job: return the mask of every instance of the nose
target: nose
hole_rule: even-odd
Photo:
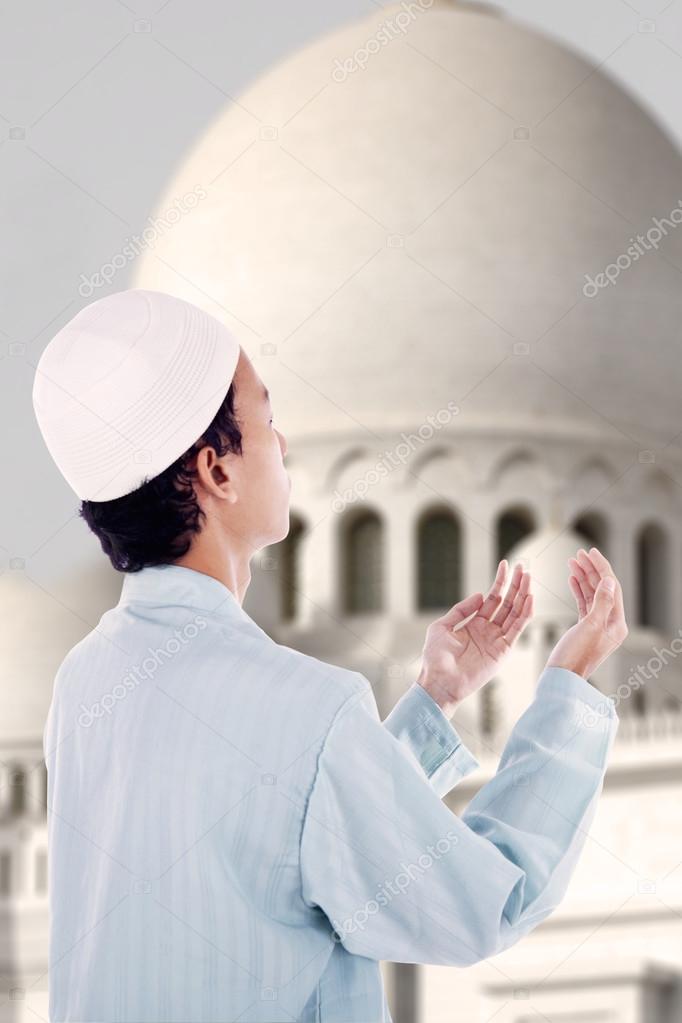
[[[282,452],[283,459],[287,453],[287,445],[286,440],[283,434],[278,431],[278,433],[280,440],[280,444]]]

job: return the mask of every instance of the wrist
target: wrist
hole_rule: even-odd
[[[446,716],[450,719],[461,702],[461,700],[454,696],[444,687],[435,681],[420,674],[416,680],[416,684],[420,685]]]
[[[556,658],[550,657],[547,662],[546,668],[561,668],[569,671],[587,680],[593,669],[590,664],[586,659],[572,658]]]

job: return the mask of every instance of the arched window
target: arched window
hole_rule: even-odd
[[[302,520],[297,516],[291,514],[289,533],[281,543],[281,552],[279,556],[281,593],[281,615],[284,620],[292,620],[297,616],[299,608],[300,574],[300,555],[301,541],[305,533],[305,528]]]
[[[368,510],[359,514],[351,514],[343,532],[342,555],[342,562],[344,574],[344,610],[349,613],[361,613],[379,611],[382,607],[382,585],[383,539],[381,522],[376,514]]]
[[[482,735],[488,738],[493,736],[497,727],[497,695],[496,691],[498,683],[497,679],[492,679],[480,690],[479,714],[480,712],[480,728]]]
[[[517,506],[506,510],[498,516],[496,527],[497,553],[497,561],[504,559],[518,543],[535,530],[535,518],[532,512],[526,507]]]
[[[606,522],[602,516],[595,512],[588,512],[576,518],[572,525],[573,531],[579,535],[584,541],[587,547],[597,547],[604,555],[608,557],[607,549],[608,545]]]
[[[0,896],[7,896],[11,894],[12,888],[12,855],[10,850],[4,849],[0,851]]]
[[[47,861],[47,853],[45,849],[37,849],[35,856],[35,893],[41,895],[47,893],[48,882]]]
[[[643,688],[633,689],[632,695],[633,709],[635,714],[642,717],[646,711],[646,702],[645,693]]]
[[[20,816],[26,812],[27,796],[27,778],[26,771],[20,766],[14,765],[10,766],[9,775],[10,792],[9,811],[12,816]]]
[[[45,761],[43,761],[34,769],[39,772],[40,778],[40,784],[39,793],[40,803],[39,812],[45,816],[47,813],[48,784],[48,778],[47,769]]]
[[[636,538],[638,625],[665,631],[668,622],[669,562],[667,537],[661,527],[653,523],[649,523],[641,528]]]
[[[461,599],[462,585],[462,554],[461,531],[458,519],[447,509],[434,509],[421,516],[417,529],[417,568],[418,586],[417,605],[419,610],[448,608]]]
[[[559,639],[560,631],[556,625],[552,624],[545,625],[544,634],[544,639],[547,650],[553,648]]]

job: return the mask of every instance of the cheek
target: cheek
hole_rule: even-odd
[[[282,454],[277,437],[270,436],[259,448],[255,466],[255,474],[264,481],[272,483],[273,480],[285,473],[283,465]]]

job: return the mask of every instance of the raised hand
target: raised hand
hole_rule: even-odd
[[[628,634],[623,603],[622,589],[608,561],[597,548],[591,548],[588,554],[583,548],[578,551],[576,557],[569,559],[569,584],[576,601],[579,622],[566,632],[558,642],[549,658],[547,665],[567,668],[587,679],[607,657],[622,644]]]
[[[508,575],[508,563],[503,559],[499,564],[494,582],[487,596],[477,593],[462,600],[429,626],[422,654],[422,667],[417,680],[450,718],[460,702],[490,680],[532,616],[533,597],[530,593],[530,575],[517,565],[503,600],[502,592]]]

